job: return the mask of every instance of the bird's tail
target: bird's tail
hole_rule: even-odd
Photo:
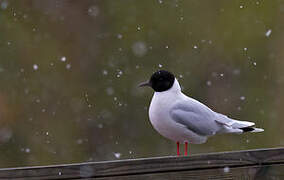
[[[232,119],[222,114],[218,113],[219,119],[217,120],[216,121],[228,127],[229,132],[236,133],[252,132],[254,133],[259,132],[263,132],[264,130],[265,129],[253,127],[255,126],[255,123],[247,121],[243,121]]]

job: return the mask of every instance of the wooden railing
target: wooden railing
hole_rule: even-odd
[[[177,156],[124,160],[86,163],[31,167],[9,168],[0,169],[0,179],[41,179],[89,179],[96,178],[104,180],[114,179],[123,180],[140,180],[149,179],[153,180],[170,179],[177,179],[181,180],[186,179],[258,179],[284,180],[284,148],[273,148],[271,149],[261,149],[244,151],[230,152],[215,153],[176,157]]]

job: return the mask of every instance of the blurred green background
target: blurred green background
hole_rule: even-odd
[[[220,135],[210,138],[206,144],[189,146],[191,154],[213,152],[275,147],[284,145],[283,133],[284,79],[284,0],[269,1],[259,0],[244,1],[236,0],[206,1],[186,0],[103,0],[99,1],[91,0],[78,1],[74,0],[28,0],[24,1],[14,0],[0,0],[0,167],[9,167],[53,164],[173,155],[177,152],[175,143],[160,136],[152,127],[149,121],[147,113],[153,90],[136,88],[138,83],[148,79],[155,70],[162,69],[172,71],[178,78],[183,88],[184,93],[204,103],[216,111],[237,119],[254,121],[259,127],[266,129],[264,133],[237,135]]]

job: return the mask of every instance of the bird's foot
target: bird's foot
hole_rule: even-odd
[[[185,144],[184,155],[187,156],[188,154],[188,142],[185,142]]]
[[[177,146],[177,156],[180,156],[179,146],[179,142],[176,142]]]

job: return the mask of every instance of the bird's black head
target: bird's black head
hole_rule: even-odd
[[[139,85],[140,87],[145,86],[149,86],[153,88],[155,90],[153,91],[160,92],[165,91],[169,89],[173,86],[175,80],[175,76],[171,73],[167,71],[163,70],[159,70],[153,74],[148,82],[144,82]]]

